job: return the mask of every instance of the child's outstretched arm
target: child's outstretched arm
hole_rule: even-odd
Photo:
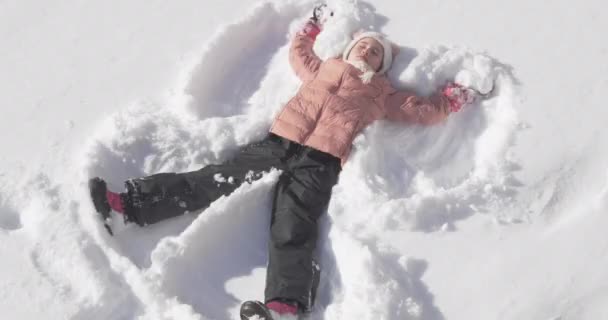
[[[386,114],[386,118],[396,120],[412,123],[416,123],[424,125],[430,125],[438,123],[444,120],[450,113],[460,111],[464,106],[472,104],[478,98],[478,93],[474,90],[453,82],[448,82],[441,90],[429,97],[420,97],[408,91],[398,91],[389,86],[390,92],[385,102]]]
[[[313,52],[313,47],[316,36],[320,33],[321,30],[317,23],[311,19],[307,23],[301,31],[297,33],[292,42],[289,55],[289,61],[294,71],[303,82],[311,81],[316,75],[322,62],[320,58]]]
[[[421,97],[407,91],[397,91],[388,95],[385,103],[386,119],[425,125],[431,125],[439,123],[446,119],[451,112],[450,103],[447,97],[440,93],[436,93],[428,97]]]

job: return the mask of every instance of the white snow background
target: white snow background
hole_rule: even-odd
[[[324,58],[340,53],[351,33],[362,27],[383,31],[402,48],[389,75],[396,86],[428,94],[450,78],[486,91],[496,82],[495,96],[453,115],[443,124],[428,128],[385,122],[371,126],[355,140],[355,151],[345,166],[320,229],[319,250],[323,272],[313,319],[539,319],[543,320],[608,319],[608,141],[605,93],[608,89],[608,44],[602,35],[608,28],[608,6],[602,1],[484,1],[476,0],[442,1],[334,0],[327,2],[334,13],[314,48]],[[116,237],[109,237],[95,216],[85,188],[87,178],[102,175],[117,192],[126,178],[170,171],[188,171],[228,159],[238,146],[263,138],[274,115],[297,90],[299,83],[286,60],[290,36],[304,22],[315,2],[306,0],[140,1],[0,1],[0,146],[0,319],[235,319],[242,300],[263,298],[271,189],[279,173],[273,172],[219,200],[203,211],[142,228],[114,220]]]

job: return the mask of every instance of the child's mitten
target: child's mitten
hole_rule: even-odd
[[[465,106],[473,103],[476,99],[477,94],[474,90],[453,82],[448,82],[445,86],[441,91],[444,96],[449,100],[450,104],[450,108],[451,112],[458,112],[461,108]]]
[[[300,33],[309,37],[314,40],[321,31],[321,30],[320,26],[315,23],[311,18],[304,26],[300,32]]]

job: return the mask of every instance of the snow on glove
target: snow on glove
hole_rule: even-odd
[[[322,4],[314,7],[312,15],[302,29],[301,34],[309,36],[313,41],[321,31],[322,27],[322,23],[327,19],[324,17],[328,5]],[[333,15],[333,11],[331,14]]]
[[[334,16],[334,12],[328,8],[329,7],[325,4],[322,4],[315,6],[313,10],[313,15],[311,18],[316,24],[322,27],[330,18]]]
[[[473,103],[476,99],[477,94],[474,90],[453,82],[448,82],[445,86],[441,91],[444,96],[449,100],[451,112],[458,112],[462,107]]]

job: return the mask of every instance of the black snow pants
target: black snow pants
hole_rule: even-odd
[[[341,167],[340,159],[329,154],[296,143],[271,133],[264,140],[244,146],[238,152],[233,159],[218,165],[209,165],[197,171],[182,173],[162,173],[138,179],[131,179],[126,182],[127,192],[123,197],[127,218],[142,226],[205,208],[222,195],[228,195],[243,183],[259,179],[263,173],[275,168],[283,171],[276,186],[273,201],[270,230],[269,257],[265,294],[265,300],[286,299],[297,301],[303,310],[310,310],[314,301],[320,270],[313,258],[318,232],[317,220],[325,211],[330,198],[332,187],[336,184]]]

